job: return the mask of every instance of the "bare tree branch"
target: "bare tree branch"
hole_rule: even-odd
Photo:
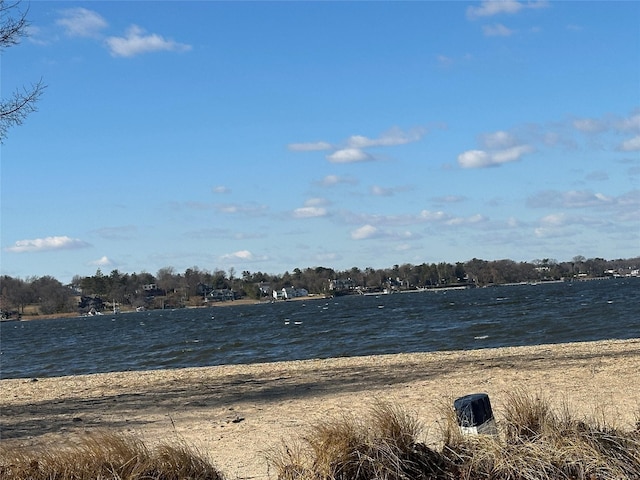
[[[0,144],[4,142],[10,127],[21,125],[29,114],[37,110],[36,105],[46,86],[41,79],[36,83],[27,88],[18,89],[8,98],[0,99]],[[29,24],[26,18],[28,10],[20,11],[18,2],[10,3],[0,0],[0,52],[8,47],[16,45],[20,42],[20,38],[26,36],[26,30]]]

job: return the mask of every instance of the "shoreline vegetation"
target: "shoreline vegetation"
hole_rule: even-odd
[[[0,380],[1,431],[0,450],[51,451],[63,445],[78,445],[94,434],[124,434],[144,442],[152,449],[161,444],[187,444],[206,455],[228,479],[312,478],[281,475],[267,453],[283,445],[294,447],[301,434],[319,426],[332,427],[333,419],[352,417],[363,420],[375,405],[387,404],[418,419],[424,427],[416,441],[438,452],[442,451],[442,432],[448,421],[442,410],[450,409],[454,398],[481,391],[489,394],[499,428],[504,434],[513,393],[522,392],[538,406],[553,405],[555,412],[570,413],[578,427],[597,426],[600,437],[618,432],[631,432],[630,458],[638,458],[637,433],[640,416],[640,386],[637,376],[640,369],[640,339],[620,340],[409,354],[388,355],[131,372],[121,372],[52,378]],[[507,450],[502,443],[480,449],[484,453]],[[563,477],[513,477],[508,478],[559,478]],[[508,443],[512,451],[519,444]],[[530,445],[522,443],[522,452]]]
[[[99,268],[93,276],[82,277],[77,275],[66,286],[51,276],[31,277],[25,280],[5,275],[1,276],[0,318],[10,320],[31,317],[47,318],[101,313],[110,310],[119,311],[142,309],[148,310],[205,306],[218,303],[225,304],[248,299],[250,303],[310,296],[325,297],[355,294],[378,294],[454,288],[466,288],[590,279],[640,277],[640,258],[609,260],[576,256],[569,262],[558,262],[553,259],[535,260],[531,262],[517,262],[510,260],[487,261],[475,258],[465,262],[412,265],[406,264],[380,269],[355,267],[342,271],[324,267],[298,269],[276,275],[259,272],[244,271],[237,275],[235,269],[207,271],[194,266],[179,274],[171,267],[162,268],[154,275],[145,272],[128,274],[114,270],[106,276]]]
[[[198,309],[215,308],[252,305],[261,305],[284,301],[312,301],[333,298],[333,295],[317,294],[310,294],[306,296],[295,297],[284,300],[275,300],[269,297],[258,299],[244,297],[239,299],[217,301],[199,305],[187,305],[177,308]],[[67,312],[48,314],[39,314],[35,308],[26,311],[18,317],[12,318],[3,318],[0,322],[14,321],[18,320],[23,321],[86,317],[88,314],[80,314],[77,312]],[[374,295],[424,293],[436,293],[451,290],[458,290],[476,287],[468,286],[448,286],[433,288],[410,289],[385,292],[364,293],[364,295]],[[551,280],[539,282],[528,282],[508,283],[492,285],[491,287],[513,287],[527,285],[534,285],[558,283],[562,283],[568,281],[576,281],[580,282],[609,280],[616,277],[608,276],[603,277],[588,277],[569,280]],[[106,316],[118,314],[124,314],[137,312],[134,308],[124,309],[118,308],[118,312],[114,313],[108,309],[97,314]],[[351,293],[348,295],[357,295],[357,293]]]

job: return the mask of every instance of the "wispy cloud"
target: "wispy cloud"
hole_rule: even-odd
[[[298,151],[302,152],[309,151],[319,151],[330,150],[334,147],[330,143],[319,141],[321,142],[297,143],[289,144],[288,149],[292,151]]]
[[[127,31],[124,37],[109,36],[105,41],[112,56],[117,57],[132,57],[146,53],[163,51],[178,52],[185,52],[192,49],[190,45],[177,42],[171,39],[166,39],[160,35],[146,33],[144,29],[136,25],[131,25]]]
[[[323,217],[327,215],[327,210],[323,207],[308,206],[304,207],[301,207],[294,210],[292,214],[293,218],[310,218]]]
[[[185,52],[192,49],[191,45],[179,42],[156,33],[149,33],[139,26],[134,24],[127,29],[124,35],[117,35],[105,36],[104,32],[109,26],[107,20],[101,15],[95,11],[80,7],[60,10],[60,16],[54,23],[63,29],[65,34],[70,37],[92,38],[102,42],[112,56],[128,58],[147,53],[156,52]]]
[[[417,239],[419,236],[407,230],[401,231],[397,231],[384,229],[368,224],[367,224],[355,229],[351,231],[351,238],[354,240],[363,240],[385,238],[398,240]]]
[[[481,149],[469,150],[462,153],[458,156],[458,164],[463,168],[483,168],[495,166],[519,160],[525,154],[532,153],[535,149],[530,145],[523,143],[511,133],[504,131],[496,131],[496,132],[485,134],[480,137]]]
[[[304,152],[315,151],[324,151],[331,150],[332,152],[326,155],[326,159],[332,163],[354,163],[375,160],[375,156],[364,149],[396,146],[418,141],[425,135],[427,129],[421,128],[416,128],[405,131],[397,127],[393,127],[376,138],[372,138],[361,135],[353,135],[349,137],[343,142],[336,145],[325,141],[321,141],[305,143],[293,143],[288,145],[288,149],[292,151]]]
[[[367,233],[373,234],[373,231],[368,227],[380,228],[403,227],[426,224],[435,224],[447,227],[455,227],[475,225],[488,222],[489,220],[486,216],[479,214],[475,214],[468,216],[458,216],[442,211],[433,211],[425,209],[415,214],[389,215],[369,214],[357,213],[346,211],[340,212],[340,217],[344,223],[354,225],[365,225],[364,231],[355,230],[359,235]]]
[[[97,235],[102,238],[112,240],[127,240],[133,238],[137,232],[137,227],[132,225],[126,225],[128,226],[114,227],[106,227],[94,230],[90,233]]]
[[[378,185],[374,185],[370,187],[370,193],[375,196],[379,196],[388,197],[392,196],[398,193],[406,192],[412,189],[410,186],[383,187]]]
[[[316,183],[321,186],[326,187],[330,187],[341,184],[346,184],[353,185],[357,184],[357,180],[351,177],[347,177],[335,175],[328,175]]]
[[[224,204],[217,204],[213,205],[213,208],[220,213],[231,214],[235,214],[251,216],[258,216],[266,214],[268,210],[268,206],[254,203],[241,204],[228,203]]]
[[[534,9],[545,8],[549,6],[548,2],[544,0],[521,2],[514,0],[486,0],[481,2],[479,6],[472,6],[468,7],[466,12],[467,18],[472,19],[487,17],[491,17],[497,15],[511,15],[516,14],[525,9]]]
[[[504,37],[511,36],[515,31],[499,23],[490,25],[486,25],[482,27],[483,33],[486,36],[491,37],[496,36],[500,36]]]
[[[256,231],[248,232],[239,232],[228,229],[220,228],[207,228],[194,231],[185,232],[184,236],[190,238],[207,239],[211,238],[222,239],[240,240],[257,239],[265,238],[267,235],[263,232]]]
[[[219,185],[221,186],[216,186],[212,188],[213,193],[218,194],[227,194],[231,193],[231,189],[225,186]]]
[[[397,127],[393,127],[379,136],[378,138],[370,138],[360,135],[354,135],[348,138],[346,143],[349,147],[356,148],[363,148],[383,146],[389,146],[402,145],[418,141],[425,135],[425,129],[419,128],[413,129],[406,132]]]
[[[293,218],[309,218],[324,217],[328,215],[328,211],[325,207],[329,202],[323,198],[313,198],[306,200],[304,206],[296,209],[292,213]]]
[[[81,7],[62,10],[60,19],[56,20],[56,24],[64,28],[66,35],[74,37],[83,37],[98,38],[103,30],[108,27],[107,21],[100,15],[97,12]]]
[[[636,136],[624,141],[618,146],[618,150],[627,152],[636,151],[640,151],[640,135],[636,135]]]
[[[432,200],[437,203],[444,204],[448,204],[459,203],[463,202],[467,200],[467,197],[458,195],[447,195],[439,197],[434,197]]]
[[[627,203],[629,197],[623,196],[618,198],[609,196],[602,193],[594,192],[587,190],[572,190],[563,192],[552,190],[547,190],[538,193],[528,198],[526,203],[528,207],[537,208],[577,208],[610,206],[623,203]]]
[[[78,249],[85,248],[91,246],[87,242],[66,236],[52,236],[43,238],[23,240],[19,240],[12,246],[5,248],[6,251],[16,253],[23,253],[49,251],[55,250]]]

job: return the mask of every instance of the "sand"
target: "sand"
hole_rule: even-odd
[[[264,453],[284,442],[290,443],[314,423],[345,414],[366,414],[374,403],[381,401],[401,405],[425,425],[424,441],[435,446],[438,440],[444,410],[459,396],[479,392],[488,392],[499,423],[502,403],[517,388],[549,399],[559,408],[567,404],[575,415],[589,419],[604,420],[620,428],[633,428],[640,417],[640,339],[447,352],[389,355],[244,365],[101,374],[35,379],[0,380],[0,432],[2,444],[31,446],[73,441],[88,433],[107,430],[132,434],[149,443],[183,441],[208,455],[228,479],[276,479],[276,474],[268,465]]]

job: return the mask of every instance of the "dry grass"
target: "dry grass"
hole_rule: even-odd
[[[5,480],[180,480],[186,479],[197,480],[224,480],[224,478],[206,458],[184,445],[161,445],[154,449],[150,449],[137,439],[109,433],[103,433],[87,437],[79,445],[44,449],[0,448],[0,479]]]
[[[461,434],[453,408],[447,407],[442,435],[443,443],[438,450],[429,448],[421,442],[422,424],[401,407],[377,403],[366,416],[345,415],[311,426],[306,434],[269,452],[268,459],[280,480],[624,480],[640,479],[640,425],[633,431],[623,431],[607,424],[603,418],[588,422],[573,418],[567,405],[555,410],[543,397],[517,392],[508,397],[498,417],[499,436],[466,436]],[[75,446],[36,449],[0,448],[0,480],[225,480],[208,459],[184,445],[162,445],[151,449],[135,438],[104,433],[88,437]]]
[[[448,408],[442,434],[444,442],[441,451],[432,450],[419,441],[421,430],[420,424],[399,407],[377,405],[368,418],[344,417],[315,426],[292,448],[286,445],[269,456],[280,480],[419,480],[619,480],[640,479],[640,435],[639,431],[625,432],[606,425],[602,421],[587,423],[572,418],[566,406],[557,411],[543,398],[517,391],[506,400],[502,417],[498,421],[500,436],[465,436],[461,434],[453,408]]]
[[[443,478],[445,461],[443,456],[415,441],[422,428],[418,421],[401,408],[385,404],[378,404],[372,408],[369,416],[365,418],[345,416],[312,426],[309,433],[292,446],[286,444],[267,455],[278,474],[280,480],[364,480],[368,479],[389,480]]]
[[[445,446],[460,465],[469,466],[470,475],[460,478],[477,479],[475,478],[538,480],[573,479],[580,480],[609,480],[640,479],[640,436],[638,431],[625,432],[608,425],[603,420],[587,422],[573,418],[566,404],[557,411],[544,397],[531,395],[521,391],[511,395],[505,403],[503,417],[500,421],[502,438],[479,436]]]

